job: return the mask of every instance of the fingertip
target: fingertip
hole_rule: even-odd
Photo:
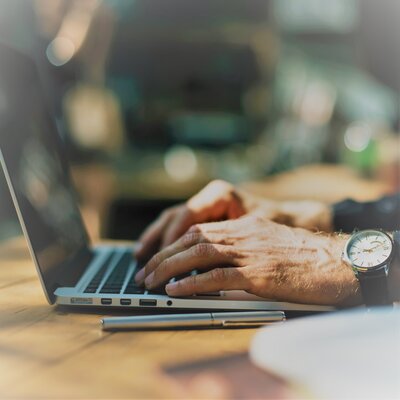
[[[143,249],[144,245],[140,240],[136,242],[134,246],[134,250],[135,254],[140,253]]]
[[[165,287],[166,293],[171,296],[177,295],[178,291],[178,283],[176,282],[171,282],[173,283],[168,283]]]
[[[134,255],[136,259],[141,261],[146,260],[148,251],[148,246],[144,244],[140,244],[140,246],[138,246],[135,248]]]
[[[144,282],[147,289],[151,289],[153,287],[154,275],[155,277],[154,271],[150,273],[146,278]]]
[[[140,284],[144,281],[145,275],[145,269],[143,268],[141,269],[136,273],[135,278],[134,278],[136,283]]]
[[[147,245],[153,241],[157,236],[158,235],[151,230],[147,230],[141,234],[137,241],[140,246],[142,247]]]

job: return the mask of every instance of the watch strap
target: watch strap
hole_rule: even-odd
[[[383,268],[377,272],[373,274],[368,274],[358,273],[358,278],[364,302],[366,306],[385,305],[391,304],[390,303],[388,291],[386,268]]]
[[[394,255],[397,262],[400,263],[400,230],[397,230],[393,232],[393,236],[394,248],[395,253]]]

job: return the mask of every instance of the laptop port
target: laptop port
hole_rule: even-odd
[[[112,303],[112,299],[110,298],[102,298],[101,300],[101,304],[104,305],[111,305]]]
[[[140,299],[139,301],[139,305],[142,306],[156,306],[157,304],[157,300],[151,299]]]
[[[131,304],[131,299],[121,299],[120,302],[121,305],[126,305],[124,306],[129,305]]]

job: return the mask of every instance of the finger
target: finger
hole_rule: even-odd
[[[146,278],[145,283],[146,287],[150,289],[157,287],[171,279],[171,278],[196,269],[200,270],[207,269],[220,265],[236,265],[234,262],[234,256],[231,247],[206,243],[202,243],[196,245],[165,260],[157,266],[157,268]]]
[[[169,209],[165,211],[151,224],[148,227],[143,233],[138,240],[139,244],[136,253],[136,257],[141,258],[145,257],[149,252],[157,243],[161,239],[162,233],[169,222],[172,219],[176,212],[176,209]]]
[[[189,228],[193,225],[194,221],[193,213],[185,206],[178,212],[176,216],[166,228],[163,236],[161,244],[161,248],[164,248],[170,245],[180,238]]]
[[[217,268],[205,273],[191,276],[183,279],[166,285],[166,291],[169,296],[189,296],[195,294],[211,292],[223,290],[248,290],[250,286],[249,281],[246,277],[247,272],[246,268]]]
[[[196,218],[196,222],[202,222],[218,220],[228,218],[236,218],[242,215],[246,212],[241,198],[233,185],[227,182],[219,180],[215,180],[210,183],[200,192],[191,198],[187,203],[188,208],[194,212]]]
[[[136,274],[135,279],[136,283],[142,284],[145,278],[156,269],[159,264],[160,264],[166,259],[195,245],[199,243],[204,243],[208,241],[200,232],[191,230],[177,241],[169,246],[163,249],[152,257],[146,265]]]
[[[225,220],[227,221],[212,222],[196,225],[191,228],[194,232],[198,231],[206,235],[225,235],[233,231],[236,224],[238,220]]]
[[[221,181],[214,181],[208,185],[199,193],[191,198],[186,205],[182,207],[166,229],[163,236],[161,247],[162,249],[174,242],[187,231],[189,227],[196,223],[203,223],[209,220],[216,220],[231,214],[235,216],[243,215],[243,210],[240,212],[240,200],[233,195],[234,191],[234,187],[229,183]]]
[[[135,281],[139,284],[142,284],[147,276],[153,272],[164,260],[193,246],[203,243],[209,243],[222,244],[224,237],[219,234],[215,234],[206,232],[209,224],[193,225],[187,232],[187,233],[174,243],[163,249],[152,257],[148,263],[139,271],[135,277]]]
[[[211,182],[189,200],[188,203],[189,208],[197,212],[198,211],[204,212],[205,211],[212,211],[213,207],[217,203],[221,200],[229,201],[234,188],[230,183],[220,180],[216,180]]]

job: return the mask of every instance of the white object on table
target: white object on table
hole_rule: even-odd
[[[338,312],[333,314],[310,317],[289,321],[282,325],[263,328],[256,334],[251,346],[250,357],[256,365],[287,379],[296,386],[300,385],[306,392],[320,399],[400,399],[400,309],[388,307],[382,307],[368,311],[363,309]]]

